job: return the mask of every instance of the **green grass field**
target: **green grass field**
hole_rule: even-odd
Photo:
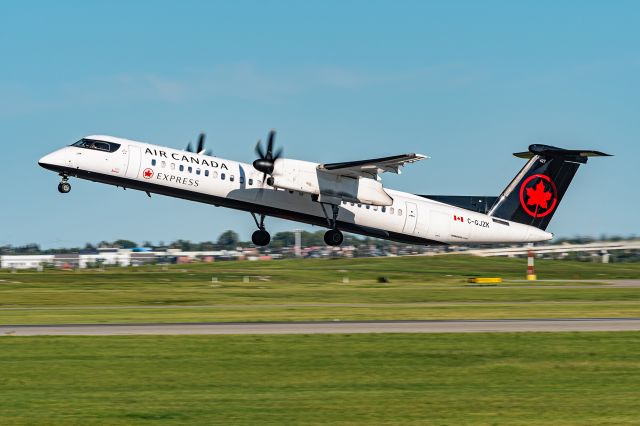
[[[640,291],[636,288],[612,287],[596,282],[575,284],[571,280],[592,279],[640,278],[640,264],[604,264],[565,261],[536,261],[539,278],[547,280],[569,280],[552,282],[508,282],[496,287],[472,287],[465,282],[469,276],[498,276],[508,279],[523,279],[527,260],[460,256],[420,257],[253,262],[234,262],[164,267],[116,268],[99,271],[65,272],[61,271],[0,273],[0,324],[165,322],[232,321],[356,320],[361,319],[417,319],[611,317],[632,317],[640,315]],[[376,279],[383,276],[391,281],[381,285]]]
[[[437,334],[433,335],[411,334],[248,336],[24,337],[0,338],[0,424],[14,425],[167,424],[229,424],[252,425],[260,424],[423,425],[478,425],[549,425],[638,424],[640,413],[640,333],[606,333]]]
[[[280,336],[210,336],[0,337],[0,425],[183,424],[258,424],[425,425],[637,424],[640,417],[640,332],[598,333],[300,335]],[[115,268],[104,271],[0,273],[0,324],[311,320],[578,317],[638,317],[640,312],[640,287],[614,287],[604,284],[607,279],[640,279],[640,264],[597,264],[557,261],[537,261],[538,274],[545,282],[508,282],[496,287],[471,287],[465,282],[468,276],[499,276],[510,280],[523,278],[526,260],[518,259],[490,259],[450,256],[382,259],[234,262],[166,267]],[[386,285],[376,282],[381,275],[391,280]],[[586,284],[571,280],[594,279]]]

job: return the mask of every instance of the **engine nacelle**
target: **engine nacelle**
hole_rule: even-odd
[[[392,205],[393,200],[384,189],[381,182],[371,178],[343,176],[338,174],[317,169],[317,164],[300,160],[282,159],[275,162],[273,174],[267,182],[274,187],[289,190],[298,191],[331,198],[337,198],[345,201],[384,206]]]

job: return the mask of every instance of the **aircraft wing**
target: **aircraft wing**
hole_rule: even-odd
[[[376,178],[378,174],[385,172],[390,172],[400,174],[400,168],[406,164],[411,163],[425,159],[430,157],[419,154],[412,153],[407,154],[364,160],[347,162],[319,164],[317,169],[344,176],[359,177]]]

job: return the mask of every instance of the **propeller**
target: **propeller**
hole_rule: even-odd
[[[259,158],[253,162],[253,167],[257,170],[263,173],[263,183],[267,175],[271,175],[274,169],[275,161],[280,158],[283,152],[282,148],[278,149],[274,155],[273,151],[275,135],[275,130],[270,130],[267,141],[266,152],[263,148],[261,140],[258,140],[255,149],[255,151]]]
[[[186,148],[186,151],[191,152],[198,154],[211,155],[211,151],[204,148],[205,140],[206,136],[205,133],[200,133],[198,139],[197,148],[194,152],[191,142],[189,142]]]

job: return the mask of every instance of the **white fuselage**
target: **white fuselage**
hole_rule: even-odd
[[[331,217],[331,207],[319,202],[317,196],[308,192],[272,187],[263,181],[263,175],[249,164],[123,139],[105,136],[91,136],[90,138],[121,144],[116,152],[106,152],[72,146],[63,148],[42,158],[39,163],[44,167],[69,176],[155,193],[322,226],[328,226],[327,217]],[[340,201],[337,219],[340,230],[403,242],[426,244],[449,244],[515,242],[533,242],[551,239],[553,235],[535,227],[508,221],[446,204],[420,196],[384,188],[392,200],[390,205],[384,206],[345,201]]]

